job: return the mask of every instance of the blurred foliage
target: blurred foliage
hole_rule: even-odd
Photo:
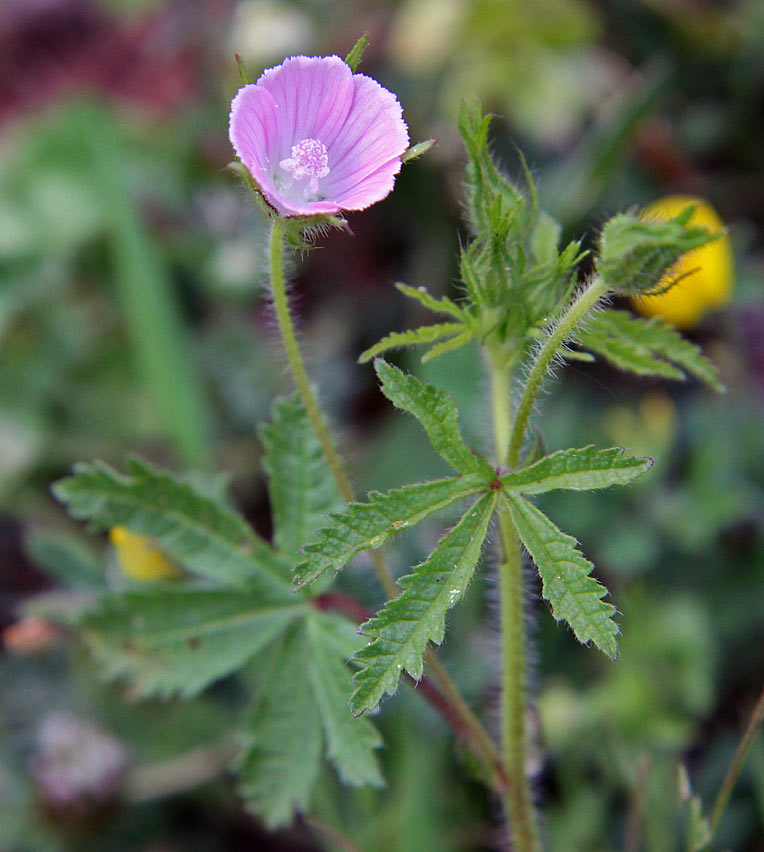
[[[252,67],[279,62],[287,52],[344,53],[366,29],[372,38],[361,68],[398,92],[415,139],[439,136],[440,145],[400,176],[395,193],[383,204],[350,220],[355,235],[333,234],[301,264],[293,289],[314,381],[345,438],[359,488],[386,488],[445,473],[412,419],[389,414],[369,368],[355,366],[357,355],[393,328],[410,329],[429,321],[423,308],[392,289],[395,279],[455,296],[463,157],[455,128],[459,102],[476,94],[497,115],[492,146],[516,174],[515,144],[524,150],[546,206],[569,234],[596,230],[603,217],[672,193],[707,198],[728,228],[737,273],[732,301],[701,320],[692,337],[719,366],[729,394],[720,399],[689,379],[684,385],[628,378],[602,365],[576,364],[560,372],[561,388],[544,403],[546,447],[616,443],[657,460],[652,472],[627,492],[543,498],[545,511],[586,545],[621,608],[622,654],[615,665],[586,652],[548,617],[538,618],[538,779],[550,849],[677,851],[682,808],[676,777],[681,760],[706,808],[711,803],[762,681],[764,640],[760,590],[764,581],[764,296],[764,149],[764,12],[758,0],[721,4],[640,0],[514,2],[299,0],[174,4],[158,0],[7,0],[0,8],[0,587],[0,628],[46,607],[46,597],[75,609],[95,583],[119,590],[129,584],[104,536],[100,548],[71,528],[47,488],[81,457],[118,462],[132,450],[166,465],[222,468],[249,519],[267,536],[271,525],[256,433],[285,381],[261,292],[264,275],[261,225],[244,194],[222,170],[230,158],[225,128],[229,100],[237,85],[234,50]],[[245,701],[246,673],[225,679],[189,703],[139,701],[96,682],[91,661],[62,625],[43,651],[27,655],[7,631],[0,661],[0,849],[18,852],[156,849],[337,849],[315,825],[270,836],[244,814],[220,765],[221,739]],[[314,809],[320,822],[345,833],[363,850],[499,849],[495,807],[478,785],[467,757],[454,755],[445,726],[417,696],[404,694],[387,706],[383,721],[385,791],[345,791],[326,775]],[[126,776],[112,798],[53,808],[31,770],[43,721],[53,709],[70,713],[118,739],[128,758]],[[493,587],[474,585],[452,622],[444,658],[475,707],[491,718],[497,683]],[[420,367],[415,354],[400,356],[410,369],[447,387],[461,408],[468,442],[488,442],[481,364],[469,347]],[[717,848],[759,852],[764,828],[764,756],[759,738],[721,827]],[[439,523],[406,533],[396,569],[402,573],[438,541]],[[364,559],[343,580],[346,592],[374,609],[381,594]]]

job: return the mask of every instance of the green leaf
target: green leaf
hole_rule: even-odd
[[[392,694],[396,689],[403,669],[418,680],[422,675],[423,655],[429,642],[440,644],[444,638],[446,613],[462,598],[473,575],[497,498],[495,492],[482,496],[465,514],[456,526],[447,534],[425,562],[414,568],[413,573],[398,581],[403,591],[400,596],[388,602],[374,618],[364,624],[361,629],[364,634],[374,637],[372,642],[355,655],[355,659],[363,667],[353,678],[357,687],[351,701],[353,713],[359,714],[376,707],[385,694]]]
[[[474,333],[472,329],[468,329],[448,340],[437,344],[427,351],[422,357],[422,363],[426,363],[442,355],[460,348],[468,343],[472,340]]]
[[[381,339],[378,343],[367,349],[359,356],[358,363],[365,363],[380,354],[394,348],[431,343],[448,336],[459,335],[464,329],[464,323],[444,323],[435,324],[401,332],[394,332]]]
[[[383,782],[375,752],[382,744],[380,736],[368,719],[355,718],[350,714],[349,699],[351,688],[351,672],[342,656],[338,656],[336,645],[347,640],[348,631],[353,642],[346,656],[350,656],[358,648],[359,638],[356,626],[346,620],[330,614],[312,613],[307,622],[307,633],[311,651],[311,665],[307,675],[311,681],[323,727],[328,758],[335,766],[343,782],[354,786],[371,785],[382,786]]]
[[[369,43],[369,32],[364,32],[362,36],[361,36],[348,54],[345,60],[346,64],[350,66],[351,70],[355,73],[362,60],[363,55]]]
[[[613,619],[615,608],[601,599],[607,594],[607,589],[590,576],[593,566],[576,547],[576,540],[560,530],[536,507],[518,495],[505,492],[504,497],[509,505],[514,523],[522,541],[537,566],[542,582],[542,595],[551,605],[555,619],[568,621],[580,643],[592,642],[611,658],[616,658],[618,626]]]
[[[500,481],[505,488],[527,494],[537,494],[557,489],[580,490],[592,490],[626,484],[652,467],[652,459],[623,456],[624,448],[599,449],[593,446],[557,451],[543,458],[526,468],[501,476]]]
[[[691,211],[691,207],[678,216],[667,221],[642,219],[626,214],[619,214],[610,219],[605,225],[602,232],[599,258],[596,265],[597,271],[610,290],[620,293],[654,293],[662,278],[683,254],[716,239],[720,235],[709,233],[704,227],[688,227],[686,223]]]
[[[351,716],[348,701],[351,684],[346,658],[358,645],[359,640],[353,624],[335,615],[312,610],[302,622],[289,630],[284,643],[264,658],[258,693],[247,723],[247,747],[239,767],[242,776],[240,788],[249,808],[273,828],[287,824],[295,811],[308,810],[317,778],[323,749],[345,783],[357,786],[368,784],[379,786],[383,784],[375,752],[381,743],[380,737],[368,719],[356,719]]]
[[[477,493],[486,487],[484,480],[477,476],[463,476],[407,485],[386,493],[372,492],[368,495],[368,503],[350,503],[344,512],[331,515],[330,524],[321,530],[316,542],[302,547],[307,560],[295,568],[294,585],[298,588],[320,576],[330,569],[338,571],[357,553],[379,546],[397,533],[415,525],[425,518],[463,498]]]
[[[531,234],[530,244],[532,253],[536,262],[542,264],[553,264],[557,262],[558,254],[558,247],[562,228],[547,212],[541,211]]]
[[[449,315],[464,323],[467,318],[466,312],[450,299],[444,296],[438,299],[434,297],[423,287],[415,288],[398,281],[395,286],[402,293],[408,297],[418,302],[433,312]]]
[[[303,624],[298,624],[289,631],[284,641],[264,658],[265,665],[259,681],[256,699],[246,721],[245,750],[236,767],[239,773],[239,790],[248,809],[263,820],[268,828],[278,828],[291,822],[294,811],[308,811],[310,804],[312,791],[319,773],[323,740],[321,725],[312,684],[308,676],[310,652]]]
[[[382,360],[376,359],[375,368],[382,383],[382,391],[395,406],[415,416],[427,433],[434,448],[451,466],[461,473],[469,474],[476,473],[492,479],[495,473],[489,463],[472,452],[464,442],[459,428],[457,410],[450,396],[444,391],[424,382],[412,375],[408,375]]]
[[[57,498],[66,504],[73,517],[88,520],[103,528],[122,526],[137,534],[155,538],[166,555],[192,572],[224,584],[254,588],[268,601],[289,600],[289,587],[284,575],[286,568],[241,516],[222,504],[199,493],[186,483],[136,458],[128,459],[128,474],[123,475],[102,463],[76,465],[74,475],[55,484],[52,489]]]
[[[87,612],[80,621],[84,638],[107,679],[126,678],[140,696],[166,697],[176,693],[189,697],[199,692],[215,680],[232,672],[264,648],[294,620],[305,613],[305,604],[294,602],[280,605],[264,604],[258,596],[237,590],[190,588],[177,584],[109,596],[103,599],[97,609]]]
[[[322,450],[299,397],[295,396],[288,398],[278,399],[274,402],[272,412],[273,422],[261,428],[261,436],[266,450],[263,465],[269,476],[268,487],[275,531],[274,536],[276,548],[291,562],[295,562],[300,547],[315,536],[320,527],[325,524],[329,513],[341,509],[343,502]]]
[[[104,573],[102,560],[98,559],[89,547],[77,538],[65,533],[49,531],[37,531],[25,540],[25,548],[31,559],[52,578],[66,587],[78,589],[103,587],[104,582]]]
[[[685,380],[685,373],[691,374],[719,392],[724,391],[724,386],[720,380],[716,368],[702,353],[699,347],[687,340],[674,328],[656,318],[648,319],[638,318],[625,311],[605,310],[593,315],[579,334],[581,345],[586,349],[606,359],[618,368],[638,374]]]

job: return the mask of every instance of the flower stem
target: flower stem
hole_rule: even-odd
[[[341,459],[335,447],[312,390],[300,351],[289,309],[283,264],[283,250],[284,234],[283,225],[279,219],[273,218],[269,249],[272,296],[278,324],[289,364],[302,401],[342,496],[348,502],[354,501],[354,492]],[[462,732],[470,748],[488,767],[496,788],[503,786],[504,775],[500,757],[491,737],[471,710],[445,669],[430,648],[426,654],[427,669],[451,709],[452,716],[460,721],[456,729]],[[370,552],[379,580],[388,598],[397,597],[400,591],[382,556],[374,550]]]
[[[574,329],[592,308],[606,293],[608,287],[600,277],[594,277],[569,306],[538,351],[524,388],[511,436],[508,461],[510,467],[515,467],[518,462],[528,422],[541,383],[550,365],[562,346]]]
[[[541,848],[533,799],[526,769],[528,735],[526,725],[527,681],[526,644],[522,556],[519,543],[507,505],[502,501],[499,506],[498,518],[502,547],[502,556],[499,566],[499,585],[502,659],[501,722],[503,762],[508,782],[503,794],[503,805],[514,852],[540,852]],[[491,364],[492,402],[497,458],[500,464],[508,452],[511,417],[509,390],[509,370],[496,359]]]

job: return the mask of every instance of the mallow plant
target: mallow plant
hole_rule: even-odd
[[[382,742],[371,715],[408,680],[420,683],[416,693],[439,709],[473,757],[471,764],[501,804],[513,850],[535,852],[543,847],[528,758],[527,566],[534,566],[551,617],[568,626],[573,638],[618,663],[618,611],[578,543],[536,505],[536,496],[555,490],[583,491],[624,486],[648,471],[652,462],[616,447],[544,448],[542,391],[565,362],[602,360],[638,376],[699,380],[722,391],[716,370],[699,349],[667,324],[612,307],[611,297],[653,293],[681,256],[718,236],[690,225],[691,207],[665,222],[622,213],[605,222],[584,276],[579,269],[587,254],[578,240],[560,244],[561,227],[539,207],[532,178],[522,162],[522,188],[502,174],[489,152],[489,119],[476,104],[463,106],[458,124],[466,151],[464,200],[468,231],[459,249],[458,296],[453,299],[399,283],[397,298],[413,299],[434,315],[421,328],[393,331],[360,355],[361,364],[373,363],[383,395],[400,411],[416,419],[452,474],[432,481],[406,482],[386,493],[356,494],[303,362],[286,292],[285,255],[303,250],[345,223],[345,212],[364,210],[390,193],[401,166],[428,150],[431,140],[413,146],[396,96],[357,70],[366,41],[364,37],[346,58],[297,56],[263,72],[254,84],[246,77],[231,106],[230,139],[238,159],[232,165],[269,222],[270,295],[296,392],[277,399],[261,434],[274,530],[271,542],[259,536],[225,496],[198,477],[176,475],[133,456],[121,473],[102,463],[81,464],[53,489],[74,517],[111,531],[114,541],[143,541],[166,560],[158,582],[103,594],[77,616],[81,634],[106,678],[121,679],[137,697],[192,697],[225,676],[245,668],[253,695],[241,718],[232,765],[245,806],[271,828],[286,826],[298,813],[309,814],[324,760],[346,785],[385,785],[377,754]],[[497,574],[501,669],[499,724],[478,718],[438,658],[451,609],[458,606],[476,573],[489,570]],[[493,426],[493,447],[470,447],[461,433],[457,408],[447,392],[395,367],[384,356],[398,347],[424,347],[423,362],[469,345],[478,345],[486,372]],[[459,517],[424,559],[395,580],[381,547],[431,516],[457,506]],[[334,588],[339,571],[353,571],[352,557],[368,551],[386,597],[372,616]],[[693,799],[690,849],[707,849],[716,826]]]

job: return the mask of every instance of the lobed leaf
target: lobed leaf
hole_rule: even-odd
[[[280,643],[268,656],[258,684],[257,696],[245,722],[246,728],[245,749],[238,762],[239,789],[248,810],[260,817],[268,828],[274,829],[290,823],[295,811],[307,811],[310,806],[312,792],[320,770],[323,739],[321,721],[315,707],[315,697],[311,681],[307,674],[310,651],[303,624],[296,624],[289,630],[284,642]]]
[[[80,621],[84,638],[107,679],[126,678],[140,696],[167,697],[176,693],[188,697],[196,694],[214,681],[234,671],[265,647],[293,621],[306,613],[304,604],[293,602],[280,605],[264,604],[258,596],[239,590],[190,588],[172,585],[105,597],[97,609],[86,612]]]
[[[257,696],[248,719],[246,748],[239,765],[241,776],[240,789],[249,808],[273,828],[287,824],[295,811],[307,811],[317,779],[323,749],[345,783],[357,786],[368,784],[380,786],[383,782],[375,752],[382,742],[370,720],[352,718],[349,707],[350,672],[345,660],[359,642],[353,625],[336,615],[313,611],[290,629],[284,643],[265,659]]]
[[[607,594],[607,589],[590,576],[593,566],[577,548],[575,539],[559,530],[539,509],[518,495],[505,492],[504,497],[510,507],[512,518],[522,541],[537,566],[542,582],[542,595],[551,605],[554,619],[567,621],[580,642],[586,644],[591,641],[611,658],[616,658],[618,625],[613,620],[615,608],[601,599]]]
[[[427,351],[422,357],[422,363],[426,363],[442,355],[460,348],[468,343],[472,340],[474,333],[472,329],[468,328],[454,337],[436,344]]]
[[[123,526],[135,533],[154,538],[169,557],[191,571],[225,585],[241,587],[248,586],[258,591],[264,601],[289,601],[289,586],[284,576],[285,566],[242,517],[220,502],[198,492],[188,484],[136,458],[128,460],[128,474],[123,475],[102,463],[76,465],[74,475],[55,484],[52,489],[57,498],[66,504],[73,517],[88,520],[101,527]]]
[[[330,569],[337,571],[359,552],[378,547],[398,532],[415,525],[425,518],[461,499],[485,489],[485,481],[479,476],[463,476],[407,485],[386,493],[371,492],[367,503],[350,503],[344,512],[330,515],[331,523],[322,529],[316,541],[303,547],[302,551],[307,560],[296,567],[294,574],[294,585],[298,588],[317,578]]]
[[[398,281],[395,286],[402,293],[408,297],[416,301],[433,312],[449,315],[463,323],[467,317],[466,312],[450,299],[444,296],[440,298],[435,298],[423,287],[415,288]]]
[[[272,412],[273,422],[261,428],[261,436],[266,450],[263,463],[268,476],[268,487],[274,526],[274,540],[277,550],[294,565],[300,547],[307,541],[311,540],[325,523],[329,513],[340,509],[343,503],[334,478],[299,397],[295,396],[274,401]]]
[[[685,380],[685,373],[691,374],[721,393],[724,389],[715,367],[702,353],[699,347],[685,338],[673,327],[655,318],[650,319],[638,318],[625,311],[607,310],[595,314],[579,334],[581,345],[586,349],[599,355],[621,369],[641,375],[649,375],[672,379]]]
[[[387,335],[374,345],[363,352],[359,357],[359,363],[365,363],[378,355],[391,349],[413,345],[432,343],[441,339],[462,333],[464,329],[464,323],[440,323],[401,332],[394,332]]]
[[[525,468],[501,476],[500,481],[505,488],[527,494],[537,494],[557,489],[580,490],[595,490],[628,483],[652,467],[652,459],[623,456],[623,448],[599,449],[593,446],[556,451]]]
[[[356,715],[376,707],[384,695],[394,693],[404,670],[418,680],[422,675],[423,655],[429,642],[440,644],[444,638],[446,613],[462,598],[473,575],[497,498],[496,491],[482,496],[468,510],[456,526],[446,535],[427,560],[398,582],[402,589],[401,595],[388,602],[376,616],[362,626],[361,631],[374,639],[371,643],[357,653],[354,659],[363,667],[354,677],[356,688],[351,700],[351,708]]]
[[[381,359],[376,359],[375,368],[382,383],[382,391],[395,406],[415,416],[427,433],[434,448],[450,465],[462,474],[479,474],[489,478],[494,478],[494,471],[488,462],[473,453],[464,442],[459,426],[457,410],[450,396],[444,391],[396,368]]]

